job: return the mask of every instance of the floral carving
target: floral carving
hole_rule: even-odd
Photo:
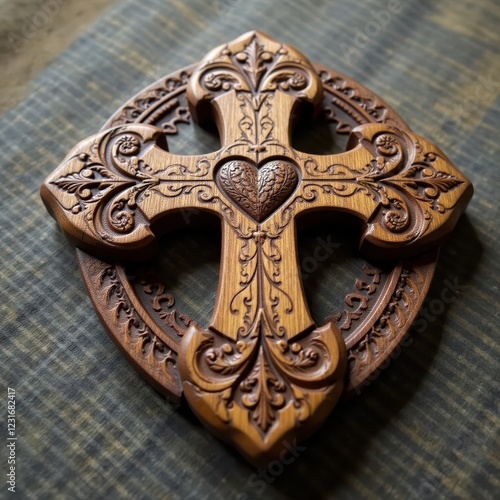
[[[164,284],[141,275],[139,281],[145,294],[151,296],[151,308],[157,313],[159,318],[168,326],[173,329],[179,338],[183,336],[187,328],[197,323],[186,314],[180,313],[174,308],[175,300],[172,294],[166,293],[166,289]]]
[[[419,296],[419,288],[423,279],[417,270],[411,267],[402,268],[395,288],[388,303],[380,316],[369,330],[363,337],[349,352],[350,370],[356,374],[356,379],[363,379],[366,371],[373,371],[374,367],[378,365],[384,352],[392,350],[394,342],[398,340],[397,333],[411,320],[413,311],[410,305]]]
[[[359,320],[363,315],[365,311],[369,309],[369,304],[372,300],[381,282],[381,277],[383,273],[382,269],[375,268],[367,264],[363,265],[363,271],[369,280],[357,278],[355,282],[356,292],[348,294],[345,298],[346,309],[341,312],[331,316],[327,317],[327,321],[333,321],[343,331],[348,331],[353,327],[353,323]]]
[[[268,152],[269,148],[274,146],[279,149],[282,154],[286,154],[290,153],[289,147],[274,137],[275,123],[272,117],[272,94],[265,94],[252,98],[246,93],[239,93],[237,96],[241,113],[241,117],[238,122],[238,126],[240,133],[238,139],[221,149],[217,156],[220,157],[224,154],[230,153],[235,149],[242,146],[246,147],[248,152],[256,154],[256,160],[259,161],[260,156],[264,153]]]
[[[346,78],[330,73],[329,71],[321,70],[319,75],[324,85],[327,86],[340,95],[344,96],[349,101],[353,102],[355,106],[366,112],[370,117],[370,121],[382,123],[385,122],[388,116],[388,110],[386,106],[378,102],[378,100],[371,95],[364,95],[364,92],[350,82]],[[355,112],[352,106],[346,106],[342,104],[339,99],[334,97],[332,103],[355,118]],[[362,123],[365,122],[357,117],[356,122]]]
[[[286,384],[277,376],[276,372],[271,370],[265,356],[263,349],[260,347],[253,370],[246,379],[242,381],[239,388],[244,394],[241,399],[242,405],[250,410],[251,418],[262,431],[265,433],[276,419],[276,412],[284,406],[286,401],[284,394],[286,390]]]
[[[77,224],[79,230],[90,233],[97,241],[118,242],[121,235],[136,234],[135,239],[145,238],[144,222],[140,225],[136,224],[138,215],[142,218],[141,204],[152,195],[167,198],[175,198],[181,195],[196,192],[200,193],[200,200],[209,199],[213,179],[211,175],[211,162],[207,157],[187,158],[186,164],[182,163],[182,157],[171,157],[167,151],[162,151],[159,145],[163,141],[158,128],[138,126],[128,129],[114,129],[91,138],[81,147],[79,152],[69,157],[64,166],[64,173],[53,178],[49,183],[66,194],[58,202],[73,215],[79,216]],[[166,160],[164,168],[153,168],[148,161],[157,162],[154,155],[164,155]],[[67,202],[73,203],[68,207]]]
[[[163,113],[180,106],[180,102],[175,96],[176,92],[182,92],[186,85],[191,72],[182,70],[179,74],[169,77],[160,80],[151,86],[134,99],[132,103],[128,104],[122,108],[118,116],[114,118],[111,125],[117,126],[138,121],[141,122],[149,122],[151,116],[160,105]],[[170,100],[166,102],[163,101],[166,96],[170,96]]]
[[[371,154],[362,164],[331,163],[326,167],[320,167],[315,159],[306,159],[303,165],[308,176],[299,202],[311,202],[316,201],[320,192],[342,197],[348,197],[363,194],[379,203],[378,216],[382,227],[391,233],[405,233],[406,240],[411,241],[423,236],[430,226],[433,219],[432,211],[442,215],[454,208],[455,201],[449,205],[441,201],[441,196],[463,186],[465,181],[446,171],[440,170],[436,163],[447,168],[447,160],[435,152],[424,150],[419,142],[402,131],[394,130],[372,135],[364,133],[364,128],[360,127],[353,132],[357,134],[363,147]]]
[[[243,323],[237,332],[243,337],[252,336],[256,328],[260,328],[261,315],[265,318],[267,327],[275,335],[281,337],[286,334],[286,329],[280,325],[280,317],[277,310],[282,300],[286,301],[286,310],[288,314],[293,313],[293,301],[289,294],[281,288],[281,272],[282,254],[277,241],[280,237],[280,233],[272,234],[258,227],[247,235],[241,234],[242,245],[238,255],[238,260],[241,266],[240,281],[240,289],[230,300],[231,313],[240,313],[240,307],[244,307]]]
[[[103,268],[98,278],[106,301],[116,324],[120,325],[124,335],[123,342],[134,346],[141,354],[145,362],[149,363],[164,374],[168,379],[178,383],[177,362],[177,353],[170,348],[156,335],[152,332],[151,328],[147,325],[131,303],[115,267],[108,266]]]
[[[292,402],[297,425],[308,418],[314,410],[313,394],[320,393],[327,395],[343,370],[343,361],[339,362],[340,336],[331,324],[290,343],[279,336],[264,314],[260,311],[247,340],[240,340],[235,343],[224,342],[210,331],[194,328],[188,331],[190,345],[196,347],[194,363],[180,369],[196,386],[202,388],[204,394],[217,394],[216,413],[223,422],[231,422],[235,411],[248,411],[251,421],[260,434],[265,436],[279,419],[279,413]]]
[[[438,170],[433,164],[440,156],[435,153],[426,153],[421,161],[415,163],[409,168],[403,172],[399,178],[389,179],[393,183],[397,183],[403,186],[408,190],[412,190],[415,198],[429,205],[431,209],[442,214],[451,209],[451,206],[444,206],[439,200],[440,196],[462,185],[465,182],[452,175]]]
[[[275,450],[290,428],[311,425],[323,418],[341,394],[345,364],[345,346],[339,331],[330,323],[318,329],[310,316],[302,291],[296,259],[294,218],[303,211],[333,209],[357,215],[367,226],[364,237],[379,248],[402,248],[424,237],[429,241],[450,229],[454,221],[449,214],[465,191],[466,182],[431,144],[413,135],[385,125],[368,124],[353,130],[350,143],[356,146],[342,155],[314,156],[295,151],[289,143],[290,130],[297,104],[305,101],[317,108],[322,98],[321,83],[311,66],[298,52],[254,32],[212,52],[201,63],[186,86],[191,108],[199,116],[217,118],[223,143],[220,150],[200,157],[168,153],[163,133],[178,122],[171,121],[164,130],[137,124],[110,130],[82,142],[44,187],[66,227],[77,240],[103,251],[132,248],[136,254],[154,240],[153,228],[166,212],[202,208],[221,216],[224,254],[217,303],[210,326],[204,330],[193,322],[180,326],[171,311],[165,312],[174,302],[159,286],[151,308],[177,332],[179,344],[179,368],[187,400],[212,429],[230,430],[236,443],[249,457]],[[121,300],[119,289],[111,282],[110,291],[118,299],[115,316],[133,327],[140,347],[156,360],[165,345]],[[359,282],[359,292],[347,297],[348,307],[357,302],[359,311],[365,311],[377,285],[375,277],[372,283]],[[386,318],[369,333],[359,349],[397,324],[397,304],[393,302]],[[357,312],[348,311],[347,326],[358,319]],[[404,300],[408,285],[406,281],[398,292]],[[353,99],[349,89],[338,85],[338,90]],[[364,110],[376,109],[375,103],[365,102]],[[182,108],[170,101],[177,114]],[[176,114],[179,123],[188,115]]]
[[[211,92],[226,92],[230,90],[245,91],[257,96],[267,91],[273,91],[278,89],[285,92],[299,92],[303,90],[309,85],[311,79],[310,64],[290,53],[289,49],[282,45],[271,48],[261,41],[256,33],[241,50],[235,52],[227,45],[206,62],[204,67],[199,70],[201,75],[201,85]]]
[[[240,154],[238,148],[243,148],[258,163],[262,155],[277,154],[294,155],[283,133],[282,127],[276,128],[276,112],[274,99],[278,92],[318,106],[320,102],[321,83],[311,64],[296,50],[278,43],[258,33],[243,37],[239,42],[225,45],[209,53],[194,73],[188,85],[188,95],[196,113],[208,107],[208,103],[216,99],[237,99],[238,103],[232,102],[229,108],[238,113],[238,128],[230,127],[230,133],[233,137],[227,142],[219,153],[219,157],[228,153]]]
[[[76,198],[77,202],[71,209],[72,214],[77,214],[86,209],[88,204],[97,202],[106,194],[107,190],[118,185],[123,186],[127,181],[111,174],[112,173],[101,164],[94,164],[88,161],[88,155],[83,154],[77,159],[85,164],[80,170],[60,177],[53,182],[54,185],[72,195]]]

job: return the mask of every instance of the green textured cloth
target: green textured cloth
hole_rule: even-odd
[[[0,378],[5,418],[7,386],[16,389],[17,447],[17,490],[24,498],[494,498],[500,489],[498,301],[499,297],[498,221],[500,93],[500,7],[497,1],[407,1],[395,2],[391,1],[275,2],[232,0],[120,2],[40,76],[27,100],[0,118],[2,152],[1,161],[1,349]],[[307,440],[293,463],[272,469],[278,476],[264,476],[207,432],[185,407],[173,408],[138,376],[107,336],[91,306],[77,268],[74,253],[42,205],[37,189],[42,181],[78,141],[97,131],[115,109],[140,89],[161,76],[200,59],[208,49],[255,28],[302,50],[309,58],[352,76],[379,94],[401,114],[414,131],[436,142],[475,185],[475,196],[443,251],[423,315],[399,357],[359,396],[341,405],[314,436]],[[173,246],[172,261],[180,263],[186,281],[196,273],[197,299],[187,306],[200,323],[208,321],[217,279],[217,246],[182,234],[184,247],[207,248],[200,265],[182,261],[183,245]],[[306,285],[315,315],[321,316],[335,284],[335,265],[349,267],[342,252]],[[6,495],[7,451],[2,452],[0,496]],[[444,308],[438,305],[445,288],[456,295]],[[188,297],[186,285],[174,284],[175,291]]]

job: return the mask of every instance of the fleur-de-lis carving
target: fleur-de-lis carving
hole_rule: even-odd
[[[191,322],[187,328],[179,328],[178,372],[186,399],[203,422],[218,435],[236,445],[244,455],[255,461],[265,461],[278,453],[282,440],[293,435],[304,436],[325,418],[342,393],[347,359],[342,333],[330,322],[318,328],[312,320],[302,288],[297,256],[295,219],[302,213],[316,211],[345,212],[361,220],[361,247],[379,258],[422,251],[438,244],[450,231],[473,192],[470,183],[435,145],[420,137],[382,123],[361,125],[352,131],[347,151],[336,155],[314,155],[295,150],[290,143],[294,115],[306,106],[317,113],[323,96],[321,79],[302,53],[258,33],[250,33],[210,52],[201,62],[186,85],[191,114],[199,121],[210,119],[217,123],[222,141],[221,149],[204,155],[181,155],[169,152],[163,130],[146,125],[129,125],[105,131],[79,143],[41,188],[44,201],[79,247],[103,256],[143,259],[155,252],[159,235],[168,228],[168,217],[185,209],[200,209],[216,215],[221,219],[223,238],[220,279],[213,316],[207,329]],[[134,332],[154,356],[164,348],[166,367],[172,360],[165,341],[145,328]],[[385,332],[381,323],[359,345],[361,359]],[[370,284],[359,283],[359,289],[370,294]],[[364,294],[356,295],[363,308]],[[357,320],[352,311],[346,322]]]

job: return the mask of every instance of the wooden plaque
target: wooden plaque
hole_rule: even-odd
[[[40,192],[47,207],[74,245],[88,291],[108,332],[137,370],[159,391],[176,402],[183,397],[207,428],[233,445],[252,462],[265,463],[279,454],[284,440],[305,438],[326,418],[342,396],[360,388],[384,364],[404,336],[421,305],[432,278],[440,242],[449,234],[472,195],[472,186],[436,145],[414,134],[386,104],[363,86],[325,67],[311,64],[298,50],[253,31],[209,52],[198,64],[165,77],[126,103],[99,132],[78,144],[43,184]],[[193,209],[219,221],[222,234],[222,252],[217,296],[210,325],[202,326],[177,309],[166,285],[154,273],[142,272],[159,249],[159,238],[177,225],[180,216]],[[315,325],[305,298],[297,253],[297,220],[344,217],[358,228],[360,249],[370,260],[346,294],[344,310],[333,312],[322,325]],[[335,122],[338,134],[349,134],[346,151],[336,154],[311,154],[292,147],[292,130],[301,116]],[[189,155],[168,151],[167,138],[192,121],[216,123],[221,140],[220,148],[210,153]]]

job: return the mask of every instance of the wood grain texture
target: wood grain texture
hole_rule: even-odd
[[[388,7],[388,0],[346,1],[289,1],[191,0],[169,2],[121,0],[31,83],[27,100],[0,118],[2,133],[0,276],[2,294],[0,379],[19,392],[19,486],[21,495],[41,498],[102,496],[126,498],[242,498],[271,500],[309,497],[348,500],[355,498],[494,498],[499,488],[498,338],[499,262],[498,135],[500,120],[498,2],[492,0],[400,2],[402,9],[362,48],[352,44],[354,36]],[[286,450],[283,470],[274,462],[261,473],[199,426],[188,407],[172,405],[139,377],[109,339],[91,305],[74,259],[75,255],[38,197],[39,185],[78,141],[100,129],[140,120],[179,131],[168,135],[169,150],[188,154],[210,152],[218,148],[217,134],[177,120],[174,112],[187,106],[180,90],[179,107],[158,117],[159,107],[176,99],[165,79],[135,102],[131,95],[160,78],[196,61],[211,47],[231,39],[256,26],[300,48],[310,58],[357,79],[397,109],[414,131],[437,143],[474,184],[475,196],[441,251],[432,285],[418,318],[392,356],[365,381],[363,392],[339,404],[322,426],[296,450],[296,458]],[[141,289],[139,264],[123,263],[128,280],[166,330],[168,313],[186,314],[203,326],[209,325],[217,286],[220,250],[220,230],[196,228],[200,213],[189,217],[189,226],[162,238],[160,256],[147,265],[151,275],[176,302],[156,312],[156,288],[149,294]],[[327,317],[356,311],[359,303],[345,304],[346,293],[364,295],[370,308],[372,295],[356,287],[357,279],[373,282],[363,270],[366,261],[356,251],[356,237],[342,236],[333,216],[316,228],[298,232],[299,256],[309,308],[318,325]],[[352,79],[327,85],[322,77],[325,91],[324,109],[331,108],[334,99],[367,121],[395,115],[371,94],[362,93]],[[336,136],[336,124],[321,118],[316,126],[299,125],[292,142],[300,151],[339,152],[347,135]],[[320,241],[339,245],[317,268],[309,266]],[[367,351],[371,357],[382,344],[383,338],[371,335]],[[38,58],[40,37],[26,44],[25,50]],[[7,22],[6,32],[21,30]],[[349,330],[340,331],[350,337],[358,319]],[[127,110],[114,113],[126,100]],[[377,287],[385,286],[385,271]],[[335,106],[338,119],[347,120]],[[443,291],[448,302],[440,306]]]
[[[349,214],[363,223],[360,249],[377,259],[420,254],[440,243],[449,233],[473,193],[471,184],[434,144],[408,131],[381,123],[360,125],[352,130],[345,154],[316,155],[295,150],[290,142],[293,123],[302,108],[309,106],[315,116],[324,98],[321,78],[301,53],[254,31],[208,53],[187,81],[187,96],[192,116],[199,121],[215,120],[220,132],[222,147],[213,153],[189,156],[169,153],[163,129],[137,123],[107,130],[79,143],[42,186],[43,201],[78,247],[104,257],[145,259],[156,251],[157,238],[168,227],[164,222],[170,214],[191,209],[207,211],[220,217],[223,238],[219,287],[213,317],[207,330],[192,323],[183,334],[178,350],[180,379],[188,402],[206,426],[236,446],[250,460],[261,464],[278,455],[284,439],[307,436],[327,416],[342,393],[347,351],[339,329],[331,322],[318,329],[311,317],[300,282],[294,219],[302,213],[326,210]],[[144,324],[143,341],[152,344],[150,352],[172,369],[165,387],[170,387],[177,378],[169,352],[156,347],[156,333],[152,338]],[[150,362],[139,352],[124,348],[140,367]],[[116,276],[105,271],[114,282],[109,287],[120,298],[124,292],[117,292]],[[400,295],[408,284],[405,276]],[[413,316],[420,304],[416,301],[413,308]]]
[[[176,366],[180,342],[188,327],[195,322],[184,310],[184,305],[178,306],[178,299],[169,292],[171,285],[161,277],[160,264],[153,261],[144,270],[140,263],[123,266],[102,261],[82,251],[77,254],[81,270],[95,307],[112,338],[146,379],[154,378],[154,386],[169,398],[177,400],[182,391],[179,380],[161,375]],[[358,393],[378,372],[395,353],[423,301],[433,275],[437,256],[437,251],[432,251],[423,257],[388,263],[381,268],[365,261],[339,309],[330,309],[324,321],[334,323],[342,331],[349,358],[349,370],[345,392],[349,394]],[[334,125],[340,137],[347,134],[358,125],[371,122],[386,123],[406,130],[407,126],[389,106],[360,84],[323,66],[315,65],[315,70],[322,78],[324,90],[322,117]],[[170,138],[174,137],[189,119],[187,98],[185,94],[188,78],[194,67],[182,69],[156,82],[126,103],[109,119],[102,129],[134,122],[147,123],[161,127]],[[128,338],[142,341],[142,329],[134,327],[145,323],[154,327],[145,340],[140,356],[135,355],[134,342],[130,343]],[[324,241],[319,259],[332,254],[332,248]],[[116,318],[109,318],[109,309],[122,311]],[[191,213],[186,213],[186,220],[191,223]],[[106,293],[112,283],[113,293]],[[415,306],[415,310],[409,309],[409,302]],[[174,243],[169,237],[169,247]],[[195,291],[191,287],[189,296]]]

